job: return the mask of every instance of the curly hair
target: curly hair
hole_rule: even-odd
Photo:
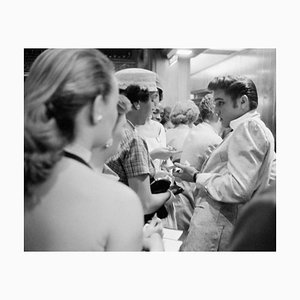
[[[112,86],[113,66],[109,59],[98,50],[94,49],[48,49],[41,54],[34,62],[25,81],[24,102],[24,140],[25,150],[24,148],[25,201],[30,202],[33,186],[41,183],[47,179],[57,161],[61,158],[63,147],[68,143],[72,142],[75,136],[75,119],[80,110],[85,106],[92,103],[98,94],[103,96],[104,101],[107,101],[107,95],[111,93]]]
[[[180,124],[190,124],[194,123],[197,119],[199,115],[199,110],[197,106],[193,101],[189,100],[187,101],[181,101],[176,103],[173,108],[170,115],[170,119],[172,123],[176,126]]]
[[[213,97],[214,96],[210,93],[204,96],[199,103],[199,109],[200,113],[199,117],[199,121],[202,122],[205,120],[210,120],[214,114],[215,112],[215,105]]]

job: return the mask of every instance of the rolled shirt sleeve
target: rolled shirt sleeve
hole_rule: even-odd
[[[123,133],[123,138],[120,144],[118,153],[109,159],[106,163],[120,178],[120,181],[128,185],[128,178],[134,177],[147,174],[153,177],[155,170],[150,157],[149,154],[146,142],[133,131],[126,128]]]
[[[130,145],[130,151],[128,151],[124,157],[123,164],[127,177],[130,178],[146,174],[151,175],[152,175],[154,171],[154,167],[151,164],[151,159],[147,150],[147,146],[145,141],[142,138],[139,137],[132,139]]]

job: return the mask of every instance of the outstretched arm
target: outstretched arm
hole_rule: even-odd
[[[150,179],[149,175],[142,175],[134,177],[128,179],[129,186],[137,193],[141,201],[144,210],[144,214],[149,214],[154,212],[157,210],[170,198],[171,194],[170,192],[161,193],[157,194],[152,194],[150,188]]]
[[[176,164],[181,169],[175,176],[187,181],[192,181],[196,179],[197,186],[208,194],[212,198],[217,201],[236,203],[244,202],[250,199],[256,187],[259,174],[270,146],[269,142],[262,127],[254,121],[250,121],[238,127],[230,139],[228,147],[228,162],[223,173],[200,173],[196,174],[196,169],[188,166]]]

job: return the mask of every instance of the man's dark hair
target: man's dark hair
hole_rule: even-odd
[[[214,91],[219,89],[224,91],[226,95],[229,95],[232,99],[235,106],[236,104],[236,99],[244,95],[248,96],[249,102],[250,110],[257,108],[258,104],[258,98],[256,86],[252,80],[244,76],[222,76],[220,77],[215,77],[208,85],[208,89]]]

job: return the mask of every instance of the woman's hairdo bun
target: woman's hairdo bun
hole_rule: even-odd
[[[48,49],[38,56],[31,67],[29,74],[25,81],[24,129],[25,156],[24,160],[25,184],[25,196],[30,196],[33,187],[38,184],[42,183],[49,175],[54,165],[60,158],[64,147],[67,143],[71,143],[75,137],[75,124],[76,116],[83,107],[92,104],[96,96],[102,94],[104,101],[108,101],[108,96],[112,88],[113,65],[111,61],[97,49]]]

